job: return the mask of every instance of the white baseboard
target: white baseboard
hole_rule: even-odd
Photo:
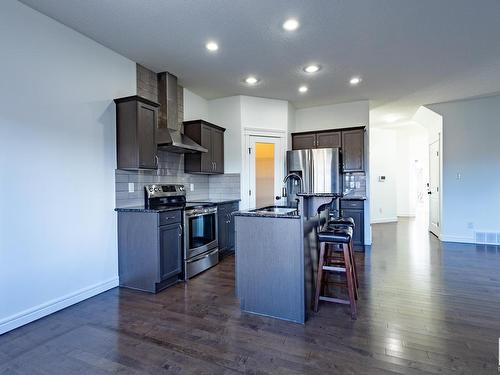
[[[77,291],[45,303],[23,311],[19,313],[6,318],[0,321],[0,335],[7,332],[24,325],[46,316],[101,293],[113,288],[119,285],[119,279],[117,277],[108,280]]]
[[[465,243],[475,244],[474,238],[470,236],[463,236],[447,235],[441,234],[440,237],[439,237],[441,241],[446,242]]]
[[[416,214],[414,213],[398,213],[397,216],[400,217],[416,217]]]
[[[396,222],[398,221],[397,217],[390,217],[386,218],[374,219],[371,220],[371,224],[387,223]]]

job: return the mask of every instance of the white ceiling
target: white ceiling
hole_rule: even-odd
[[[375,123],[391,112],[406,119],[418,105],[500,92],[500,0],[299,0],[105,0],[23,0],[22,2],[63,23],[121,54],[158,72],[166,70],[178,76],[183,85],[207,99],[239,94],[290,100],[297,108],[367,99],[371,101]],[[286,33],[280,26],[287,17],[296,17],[302,25],[295,33]],[[240,82],[247,74],[256,74],[262,81],[257,87],[247,87]],[[306,75],[300,68],[311,62],[322,64],[322,70],[314,75]],[[217,54],[209,53],[204,46],[209,39],[217,40],[219,47]],[[359,87],[350,87],[347,80],[354,75],[362,75],[363,81]],[[296,89],[303,83],[309,85],[309,92],[303,96]]]

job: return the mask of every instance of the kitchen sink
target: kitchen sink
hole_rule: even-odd
[[[296,207],[273,206],[272,206],[269,206],[261,208],[257,209],[251,211],[253,212],[260,213],[260,214],[281,215],[297,215],[298,211]]]

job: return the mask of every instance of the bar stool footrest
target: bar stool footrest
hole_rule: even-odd
[[[319,299],[319,300],[336,303],[349,305],[350,303],[350,301],[348,300],[331,297],[324,296],[320,296]]]
[[[346,268],[345,267],[327,266],[323,266],[322,269],[325,270],[333,272],[341,272],[345,273],[346,272]]]

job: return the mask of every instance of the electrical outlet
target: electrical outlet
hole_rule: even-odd
[[[379,213],[382,213],[382,208],[379,208]]]
[[[134,184],[135,183],[128,183],[128,191],[129,193],[133,193],[135,191]]]
[[[360,182],[358,181],[355,182],[356,189],[359,189],[360,187]]]
[[[190,186],[190,191],[194,191],[194,184],[192,183],[190,183],[189,188]]]

